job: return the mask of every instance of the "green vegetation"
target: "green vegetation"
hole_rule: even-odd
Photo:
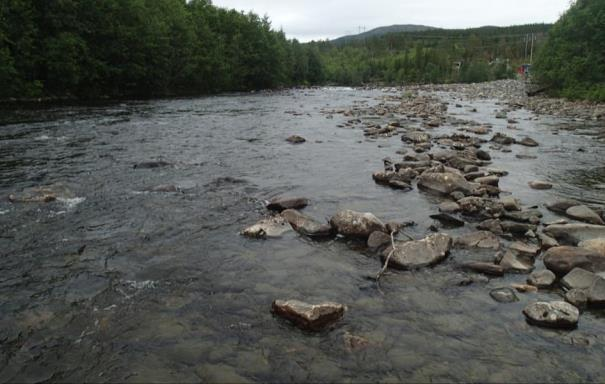
[[[539,52],[534,70],[537,81],[546,87],[552,95],[565,97],[573,99],[584,99],[605,102],[605,0],[577,0],[555,25],[550,32],[547,42]]]
[[[537,24],[502,28],[494,27],[486,27],[462,30],[452,30],[434,29],[422,31],[386,34],[361,40],[352,38],[346,43],[321,42],[317,44],[322,54],[327,79],[330,83],[349,85],[360,85],[366,83],[379,83],[392,84],[417,83],[479,82],[514,77],[516,68],[529,60],[531,45],[527,43],[529,35],[533,33],[536,37],[536,46],[542,43],[550,25]]]
[[[317,48],[286,39],[282,32],[273,31],[267,18],[216,7],[206,0],[0,0],[0,98],[55,97],[69,97],[90,98],[143,95],[199,94],[226,91],[238,91],[323,82],[323,71]]]

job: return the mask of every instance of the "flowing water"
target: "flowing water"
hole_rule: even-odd
[[[416,190],[406,193],[375,185],[370,174],[382,168],[382,159],[404,147],[399,137],[367,139],[359,128],[337,127],[350,118],[321,111],[376,104],[395,91],[338,88],[187,99],[146,101],[90,106],[5,110],[0,114],[0,382],[125,382],[270,381],[274,382],[465,381],[519,382],[552,381],[601,381],[605,373],[605,312],[584,312],[577,331],[551,331],[527,325],[521,311],[533,300],[561,298],[556,290],[521,296],[518,303],[500,304],[490,299],[489,290],[526,281],[523,275],[488,280],[475,277],[472,285],[457,266],[475,254],[455,250],[448,260],[435,268],[414,272],[394,272],[382,278],[380,289],[369,278],[381,269],[381,260],[360,243],[339,239],[315,242],[290,232],[280,239],[252,240],[240,236],[238,231],[265,216],[264,201],[278,195],[299,195],[312,199],[305,213],[323,221],[341,208],[372,212],[384,220],[413,220],[418,224],[407,231],[417,239],[427,235],[439,200]],[[501,188],[513,192],[526,206],[539,205],[557,196],[574,197],[591,204],[605,204],[604,128],[589,123],[547,118],[536,119],[526,110],[511,112],[521,130],[506,133],[521,137],[528,134],[541,143],[539,149],[514,146],[511,153],[492,151],[495,166],[511,173],[502,179]],[[306,333],[271,315],[270,308],[273,299],[331,300],[348,305],[344,319],[331,329],[317,334]],[[459,118],[494,124],[494,131],[506,132],[506,120],[495,120],[496,100],[463,101],[464,108],[454,108],[456,95],[442,93],[443,101],[451,101],[449,112]],[[72,193],[51,203],[13,204],[5,197],[22,189],[60,183]],[[531,191],[526,182],[540,178],[556,184],[552,191]],[[368,339],[368,347],[352,350],[343,342],[350,334]],[[133,168],[136,163],[161,160],[173,165],[151,169]],[[175,184],[180,191],[172,193],[143,192],[153,186]],[[295,146],[284,142],[291,133],[306,137],[307,143]],[[380,123],[402,116],[364,117]],[[517,154],[536,154],[536,160],[519,160]],[[451,133],[455,129],[444,125],[434,133]]]

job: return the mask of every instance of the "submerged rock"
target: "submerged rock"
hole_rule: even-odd
[[[466,195],[474,193],[478,186],[477,184],[470,183],[462,176],[458,174],[447,172],[440,173],[436,172],[425,172],[420,177],[418,181],[418,187],[428,191],[443,195],[449,195],[454,192],[461,192]]]
[[[275,300],[272,305],[272,312],[277,315],[290,321],[298,327],[304,330],[316,331],[320,331],[335,323],[343,317],[345,310],[345,306],[341,304],[331,302],[327,302],[319,304],[310,304],[296,300]]]
[[[513,289],[507,288],[497,288],[499,289],[495,289],[490,292],[490,296],[496,301],[500,303],[511,303],[519,301],[519,300],[516,294]]]
[[[431,219],[436,220],[443,224],[444,226],[453,228],[462,227],[465,225],[465,222],[454,217],[448,214],[442,213],[438,214],[435,214],[430,216]]]
[[[496,276],[500,277],[504,275],[504,268],[498,265],[492,263],[482,262],[477,261],[475,262],[471,262],[463,264],[462,267],[463,269],[474,272],[481,273],[488,275]]]
[[[330,223],[333,228],[340,234],[344,236],[362,238],[367,239],[374,231],[387,232],[385,224],[374,215],[371,213],[362,213],[349,210],[344,210],[339,212],[331,218]]]
[[[11,194],[8,196],[8,200],[13,203],[46,203],[54,201],[58,199],[65,199],[74,198],[75,196],[67,187],[60,183],[39,187],[26,188],[21,193]]]
[[[282,212],[282,217],[291,225],[294,230],[302,235],[314,238],[329,237],[333,235],[333,230],[332,225],[320,223],[309,217],[295,210],[289,209]]]
[[[376,231],[371,234],[368,239],[367,244],[368,248],[373,250],[377,250],[387,246],[391,244],[391,236],[385,233],[386,232]]]
[[[504,255],[501,260],[499,264],[502,267],[508,272],[518,273],[525,274],[530,273],[534,268],[534,263],[535,261],[533,257],[516,252],[515,250],[509,249]]]
[[[162,168],[172,166],[172,164],[168,162],[159,160],[161,161],[152,161],[142,162],[138,163],[133,166],[134,169],[147,169]]]
[[[452,244],[452,239],[449,235],[443,234],[434,234],[422,240],[416,241],[400,242],[396,242],[395,249],[389,262],[389,266],[397,269],[412,270],[434,265],[444,260],[448,254]],[[385,260],[392,251],[392,247],[388,247],[383,253],[383,260]]]
[[[523,312],[530,324],[543,327],[562,329],[572,329],[576,327],[579,321],[579,310],[571,304],[560,301],[554,302],[539,302],[528,305]]]
[[[251,226],[242,230],[240,234],[247,237],[259,239],[274,238],[282,236],[285,233],[291,230],[290,226],[282,216],[275,216],[269,218],[263,219]]]
[[[270,210],[281,212],[282,211],[290,209],[300,209],[304,208],[309,204],[309,200],[305,198],[297,197],[277,197],[272,199],[268,202],[267,207]]]
[[[553,184],[543,181],[532,181],[527,184],[531,187],[530,188],[537,190],[548,190],[553,188]]]

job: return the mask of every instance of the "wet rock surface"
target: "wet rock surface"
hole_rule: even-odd
[[[393,268],[405,270],[413,270],[435,265],[444,260],[448,254],[452,244],[452,237],[442,234],[436,234],[428,237],[422,240],[403,242],[396,242],[394,252],[391,246],[382,253],[384,261],[392,251],[392,255],[389,262],[389,266]]]
[[[309,204],[309,200],[305,198],[297,197],[279,197],[270,200],[267,205],[267,209],[280,212],[285,210],[292,209],[299,210],[305,208]]]
[[[272,311],[273,313],[290,321],[303,330],[319,331],[335,323],[343,317],[345,310],[345,306],[341,304],[330,302],[315,304],[310,304],[296,300],[275,300],[272,305]]]
[[[350,237],[367,238],[374,232],[378,231],[383,232],[387,232],[386,225],[371,213],[364,213],[347,210],[339,212],[331,218],[330,223],[335,230],[341,235]]]
[[[576,268],[582,268],[591,271],[601,271],[605,270],[605,260],[600,254],[590,250],[577,247],[563,246],[550,248],[544,255],[544,263],[547,268],[559,276],[563,276],[570,272]]]
[[[291,225],[294,230],[302,235],[314,238],[325,238],[333,235],[333,227],[327,223],[323,224],[293,209],[289,209],[282,212],[281,216]]]
[[[571,304],[560,301],[554,302],[539,302],[528,305],[523,311],[529,323],[538,326],[551,328],[570,329],[576,328],[579,321],[579,310]]]

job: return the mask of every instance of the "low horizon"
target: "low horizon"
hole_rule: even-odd
[[[420,25],[443,29],[468,29],[489,26],[502,27],[531,24],[554,23],[570,6],[569,0],[539,0],[529,1],[513,0],[488,4],[477,0],[469,0],[453,3],[443,0],[409,1],[403,4],[389,0],[379,0],[368,7],[362,3],[352,8],[342,0],[335,0],[328,2],[314,0],[308,1],[296,0],[283,4],[267,0],[214,0],[214,5],[246,12],[251,11],[260,15],[268,15],[274,29],[283,30],[287,37],[304,42],[335,39],[345,36],[354,35],[382,27],[397,25]],[[335,20],[334,13],[341,16]]]

